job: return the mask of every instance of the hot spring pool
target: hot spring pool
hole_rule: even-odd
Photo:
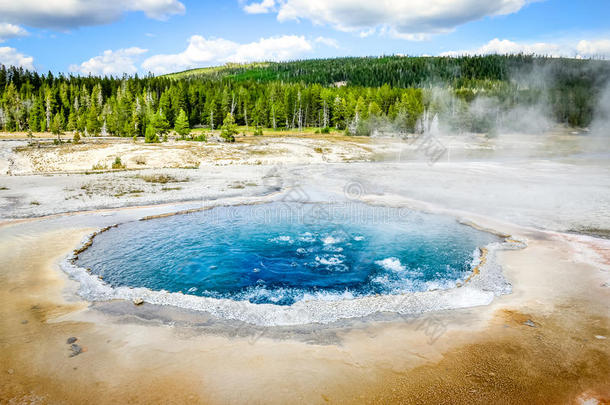
[[[496,236],[458,223],[454,218],[399,209],[351,203],[343,205],[278,203],[217,207],[201,212],[127,223],[97,235],[90,247],[78,256],[77,266],[91,269],[92,274],[102,276],[104,282],[113,287],[142,287],[157,291],[180,292],[189,295],[285,306],[312,299],[337,300],[382,294],[390,295],[452,287],[469,276],[478,255],[478,248],[499,240]]]

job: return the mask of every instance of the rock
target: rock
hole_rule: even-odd
[[[67,344],[71,344],[75,343],[78,339],[77,337],[69,337],[66,342]]]
[[[606,336],[600,335],[595,335],[595,338],[599,340],[605,340],[606,338]]]
[[[71,352],[70,357],[74,357],[82,353],[83,351],[80,345],[73,343],[71,346],[72,354]]]
[[[531,327],[536,327],[536,324],[531,320],[529,319],[522,323],[525,325]]]
[[[22,320],[21,323],[21,324],[25,324],[24,325],[28,323],[30,321],[26,320]]]
[[[10,376],[11,375],[15,372],[14,371],[11,367],[11,369],[8,369],[7,372]]]
[[[142,298],[134,298],[133,301],[134,305],[137,305],[138,306],[143,304],[144,302]]]

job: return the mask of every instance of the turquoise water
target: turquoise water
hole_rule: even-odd
[[[78,265],[89,268],[111,286],[141,287],[202,296],[281,305],[288,305],[303,299],[341,299],[376,294],[394,294],[455,286],[455,282],[468,276],[476,249],[498,239],[494,236],[457,223],[453,218],[385,207],[377,207],[352,203],[344,205],[271,203],[270,204],[215,208],[202,212],[123,224],[95,237],[92,246],[78,257]]]

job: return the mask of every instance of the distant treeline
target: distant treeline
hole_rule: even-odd
[[[399,130],[415,131],[424,112],[442,117],[454,130],[480,132],[491,130],[493,117],[516,107],[539,106],[555,122],[587,127],[593,118],[598,97],[610,77],[610,63],[606,61],[535,57],[523,55],[504,56],[451,57],[408,57],[348,58],[240,65],[195,70],[159,77],[89,77],[40,74],[18,68],[0,66],[0,129],[6,131],[78,131],[91,135],[103,133],[125,136],[144,135],[149,124],[162,119],[172,127],[183,110],[191,127],[199,126],[219,128],[229,113],[238,125],[273,128],[334,127],[338,129],[359,128],[358,123],[373,117],[383,118],[396,124]],[[491,111],[470,108],[474,104],[492,106]]]

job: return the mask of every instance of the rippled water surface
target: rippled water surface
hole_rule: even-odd
[[[321,204],[271,203],[230,207],[219,207],[197,213],[123,224],[95,237],[93,245],[79,256],[79,265],[90,268],[112,286],[146,287],[150,289],[212,297],[282,305],[288,305],[303,299],[339,299],[375,294],[391,294],[451,287],[469,274],[477,248],[497,240],[495,236],[459,224],[452,218],[387,207],[375,207],[357,203],[328,205]]]

